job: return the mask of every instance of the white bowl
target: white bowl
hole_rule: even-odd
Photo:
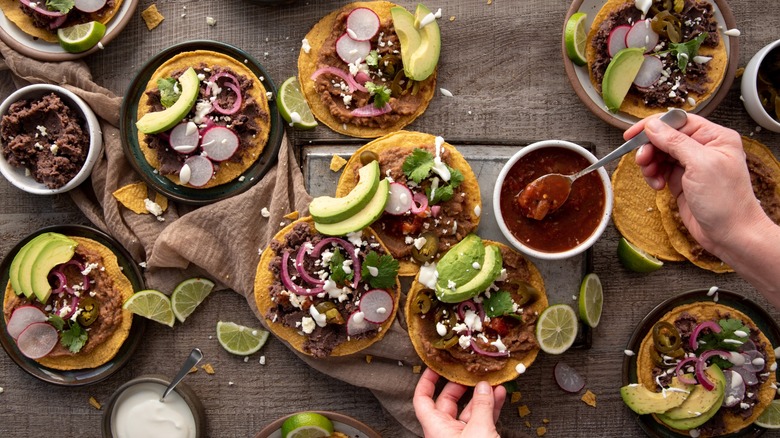
[[[508,173],[521,158],[534,151],[545,148],[562,148],[574,151],[584,157],[591,163],[597,162],[597,158],[585,148],[574,143],[560,140],[547,140],[534,143],[522,148],[509,159],[500,172],[494,187],[493,198],[493,204],[494,214],[500,229],[505,238],[518,250],[527,255],[545,260],[557,260],[569,258],[577,255],[588,249],[599,239],[609,222],[613,204],[613,193],[609,176],[603,167],[596,170],[604,187],[605,200],[604,211],[596,228],[590,236],[571,249],[559,252],[546,252],[528,246],[517,239],[507,227],[501,211],[501,190]]]
[[[757,87],[757,77],[759,68],[766,56],[774,49],[780,51],[780,40],[776,40],[758,51],[750,60],[743,73],[741,83],[741,92],[744,105],[751,118],[762,127],[775,132],[780,132],[780,122],[769,114],[763,107],[760,102]]]
[[[1,153],[0,156],[0,171],[10,183],[20,189],[33,194],[44,195],[51,195],[66,192],[76,187],[86,180],[90,175],[93,167],[101,155],[103,143],[101,130],[96,116],[87,103],[70,91],[60,86],[48,84],[34,84],[22,88],[8,96],[0,105],[0,116],[5,115],[12,103],[24,99],[36,99],[51,92],[55,93],[86,122],[90,140],[89,148],[85,162],[81,169],[71,180],[61,187],[54,189],[49,188],[44,184],[37,182],[30,176],[26,175],[25,168],[15,167],[9,164]]]

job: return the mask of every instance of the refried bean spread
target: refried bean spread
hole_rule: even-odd
[[[73,110],[65,104],[57,94],[51,93],[34,100],[20,100],[10,105],[7,113],[0,122],[0,138],[3,156],[12,166],[25,168],[27,173],[37,181],[52,189],[60,188],[70,181],[83,167],[89,150],[90,138],[83,119]]]

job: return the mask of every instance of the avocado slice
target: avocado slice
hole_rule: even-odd
[[[706,422],[716,414],[720,408],[725,396],[725,377],[723,373],[717,365],[712,364],[705,371],[710,380],[715,384],[715,388],[709,392],[700,385],[695,385],[691,393],[683,403],[679,406],[663,413],[657,415],[658,419],[670,427],[681,430],[689,430],[700,426]]]
[[[443,302],[450,303],[455,303],[464,301],[473,297],[486,290],[500,275],[503,265],[503,258],[499,247],[494,245],[488,245],[485,249],[483,261],[476,276],[466,283],[453,289],[442,287],[442,283],[438,282],[435,292],[438,299]]]
[[[413,52],[409,58],[409,63],[404,62],[404,70],[407,77],[416,81],[421,81],[427,79],[435,70],[440,56],[441,42],[440,29],[437,21],[435,19],[418,30],[420,39],[418,47]],[[431,12],[427,7],[420,3],[416,8],[414,21],[415,27]],[[403,60],[403,42],[402,44],[402,62]]]
[[[323,224],[331,224],[343,221],[359,212],[371,201],[379,186],[380,178],[380,170],[378,162],[375,160],[360,168],[358,172],[359,176],[358,182],[355,186],[346,196],[339,198],[335,198],[328,196],[321,196],[313,199],[309,206],[309,211],[315,222]]]
[[[23,294],[28,298],[32,298],[34,294],[32,283],[32,279],[33,265],[48,243],[55,241],[74,241],[61,234],[57,233],[47,232],[36,236],[23,246],[14,258],[9,269],[9,275],[12,287],[17,295]]]
[[[319,232],[325,235],[338,236],[342,236],[355,231],[361,230],[374,222],[383,214],[385,206],[389,198],[389,180],[383,179],[379,183],[375,193],[368,203],[360,211],[348,218],[340,222],[328,224],[319,223],[315,221],[315,229]]]
[[[453,246],[444,254],[436,265],[436,269],[438,278],[437,289],[440,284],[442,289],[453,289],[450,287],[451,281],[456,288],[465,284],[475,277],[480,271],[473,266],[475,262],[482,266],[485,256],[485,248],[480,237],[473,233],[464,237],[460,242]]]
[[[147,113],[136,122],[136,126],[139,131],[145,134],[154,134],[166,131],[179,123],[189,112],[197,100],[200,89],[200,80],[195,70],[191,66],[177,79],[181,88],[181,95],[173,105],[162,111]]]
[[[66,238],[64,239],[52,239],[43,247],[33,262],[30,272],[32,291],[39,302],[46,303],[50,297],[52,289],[48,280],[48,276],[51,270],[56,266],[60,264],[65,263],[72,259],[74,254],[77,243],[71,239]]]
[[[421,46],[420,37],[420,33],[414,23],[415,20],[413,15],[403,7],[396,6],[391,8],[391,13],[395,30],[401,46],[401,57],[407,77],[412,78],[412,73],[409,68],[411,55]]]
[[[616,53],[606,69],[602,82],[602,95],[604,102],[609,110],[614,113],[618,112],[621,105],[644,61],[644,48],[625,48]]]
[[[621,396],[625,404],[636,413],[641,415],[655,413],[662,413],[681,405],[688,397],[691,391],[692,385],[682,383],[674,376],[669,389],[661,392],[654,392],[639,384],[634,384],[623,386],[620,390]]]

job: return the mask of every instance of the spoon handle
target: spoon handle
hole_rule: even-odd
[[[620,157],[644,144],[649,143],[649,140],[643,129],[641,132],[593,164],[572,176],[572,181]],[[659,118],[659,119],[674,129],[679,129],[685,125],[687,121],[687,114],[684,110],[673,108]]]
[[[166,389],[160,399],[161,402],[174,388],[189,372],[203,357],[202,351],[198,348],[194,348],[191,352],[188,358],[186,359],[178,373],[173,380]]]

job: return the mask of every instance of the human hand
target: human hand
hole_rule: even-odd
[[[458,402],[467,390],[466,386],[451,382],[445,385],[438,397],[434,400],[435,385],[439,377],[432,369],[426,369],[422,375],[416,387],[413,400],[415,413],[423,428],[424,434],[426,438],[439,437],[449,438],[456,437],[493,438],[499,437],[495,424],[498,419],[501,408],[506,398],[506,389],[500,385],[492,389],[487,382],[480,382],[476,385],[472,398],[458,417]]]

